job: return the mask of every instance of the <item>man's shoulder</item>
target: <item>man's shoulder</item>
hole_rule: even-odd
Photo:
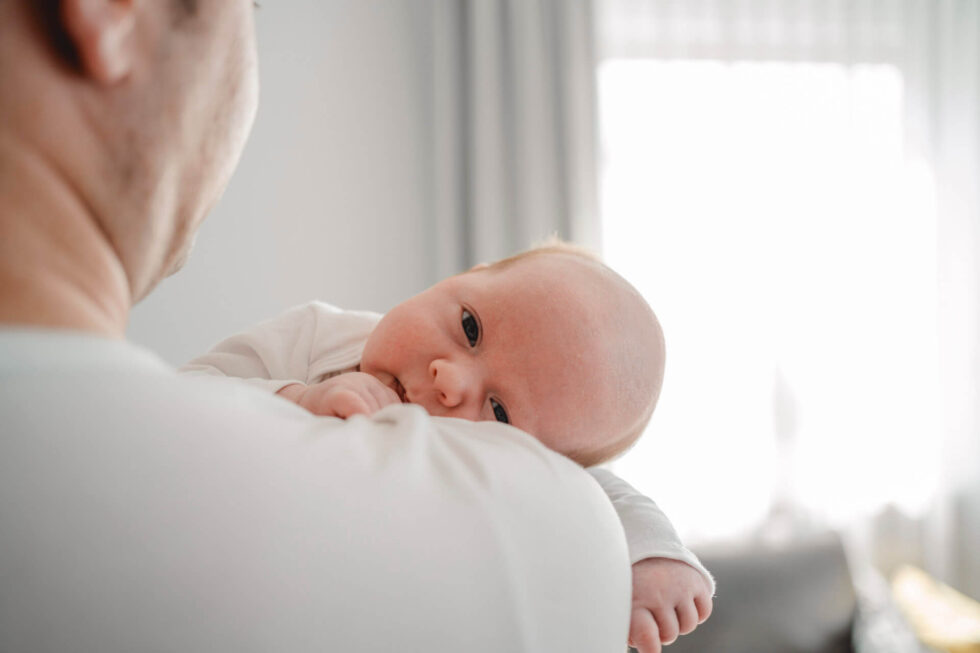
[[[21,606],[0,618],[0,631],[23,632],[37,617],[28,605],[6,599],[38,592],[48,614],[74,614],[94,648],[111,640],[133,647],[166,638],[179,648],[247,648],[259,640],[286,651],[308,648],[313,644],[333,650],[361,650],[366,637],[419,650],[598,650],[625,634],[628,616],[629,570],[621,528],[606,498],[585,471],[519,431],[501,425],[432,418],[417,406],[393,405],[368,418],[315,418],[288,402],[242,384],[179,376],[163,364],[123,359],[93,366],[54,366],[0,376],[4,439],[0,444],[1,573],[16,580],[0,590],[5,605]],[[402,624],[387,635],[379,628],[378,614]],[[119,614],[129,615],[127,629],[119,631]],[[77,601],[92,594],[101,597],[98,604]],[[108,355],[111,348],[93,352],[95,359]],[[194,605],[221,609],[190,610]]]

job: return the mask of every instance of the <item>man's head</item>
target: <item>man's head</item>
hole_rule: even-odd
[[[0,163],[47,188],[64,203],[65,215],[86,216],[104,236],[128,283],[131,302],[138,300],[181,264],[199,224],[223,190],[242,151],[257,105],[257,69],[251,0],[0,0]]]
[[[548,246],[452,277],[390,310],[372,333],[365,347],[360,368],[394,387],[406,401],[421,404],[431,414],[482,420],[506,421],[532,434],[548,446],[588,466],[614,457],[632,445],[647,423],[659,396],[664,366],[664,339],[656,317],[634,287],[596,259],[566,246]]]

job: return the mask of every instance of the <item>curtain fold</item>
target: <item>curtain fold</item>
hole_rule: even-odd
[[[626,58],[752,60],[793,61],[877,62],[895,59],[902,50],[904,18],[903,0],[601,0],[598,25],[601,56],[605,58],[622,57]]]
[[[935,176],[939,258],[939,369],[942,416],[944,492],[938,527],[931,529],[931,552],[939,557],[938,570],[973,597],[980,597],[980,558],[976,555],[980,536],[980,3],[970,0],[910,0],[907,26],[909,50],[905,65],[908,72],[910,111],[921,117],[909,139],[930,162]]]
[[[595,96],[592,4],[586,0],[432,0],[420,5],[422,78],[428,88],[424,111],[429,147],[421,159],[430,175],[428,199],[436,245],[430,268],[433,281],[480,262],[505,257],[553,234],[597,249],[599,245],[596,203]]]

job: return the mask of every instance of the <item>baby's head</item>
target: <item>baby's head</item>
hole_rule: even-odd
[[[659,323],[649,306],[628,282],[592,256],[567,244],[544,246],[446,279],[389,311],[367,339],[360,370],[372,374],[395,389],[404,400],[422,405],[430,414],[477,420],[503,420],[535,436],[545,445],[587,466],[611,459],[626,450],[638,438],[649,419],[660,392],[664,366],[664,342]]]

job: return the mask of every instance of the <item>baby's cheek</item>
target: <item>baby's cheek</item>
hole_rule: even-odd
[[[583,466],[590,466],[596,462],[594,460],[597,447],[590,446],[582,447],[580,443],[576,446],[573,438],[561,435],[553,435],[541,437],[532,434],[549,449],[569,458]]]
[[[512,426],[530,435],[537,440],[543,445],[549,449],[567,457],[572,457],[572,452],[566,441],[559,436],[551,435],[546,433],[532,431],[526,428],[519,423],[513,424],[512,422]]]

